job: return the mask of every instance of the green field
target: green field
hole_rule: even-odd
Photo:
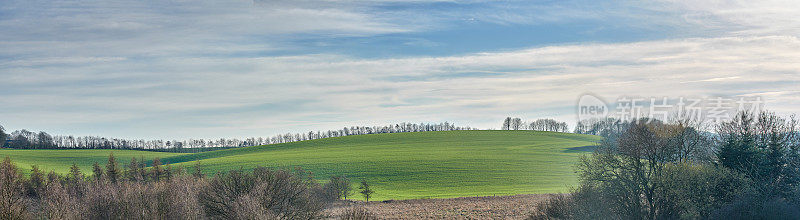
[[[171,153],[131,150],[109,150],[105,149],[101,150],[89,149],[60,149],[56,150],[48,149],[27,150],[7,149],[0,149],[0,158],[10,157],[15,164],[25,173],[29,173],[32,165],[37,165],[42,170],[47,172],[52,171],[60,173],[67,173],[71,165],[74,163],[78,165],[84,173],[91,173],[92,165],[96,162],[104,166],[108,159],[109,154],[113,153],[119,164],[125,166],[130,162],[131,158],[136,157],[138,161],[142,157],[146,160],[151,160],[156,157],[162,158],[181,155],[184,153]]]
[[[259,166],[278,167],[299,167],[313,172],[314,177],[322,180],[332,175],[345,175],[355,182],[364,179],[374,185],[376,200],[391,199],[433,198],[451,197],[565,192],[577,183],[573,168],[579,156],[587,151],[569,149],[592,145],[600,139],[596,136],[549,132],[527,131],[448,131],[444,132],[430,132],[362,135],[215,151],[192,154],[181,154],[133,151],[115,151],[115,155],[162,157],[162,161],[175,165],[193,166],[199,160],[207,173]],[[0,150],[0,155],[10,155],[15,162],[21,165],[38,164],[45,169],[59,167],[55,171],[63,172],[71,161],[82,161],[80,165],[88,164],[105,159],[107,151],[69,150],[47,151],[47,155],[37,156],[31,155],[46,152],[39,150]],[[82,152],[91,152],[94,157]]]

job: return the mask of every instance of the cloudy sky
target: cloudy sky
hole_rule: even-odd
[[[349,125],[378,125],[402,122],[450,122],[482,128],[498,128],[504,116],[517,116],[525,119],[552,118],[575,123],[577,98],[589,92],[611,102],[622,96],[660,97],[763,96],[769,109],[786,115],[800,110],[800,4],[790,1],[650,1],[533,1],[299,0],[165,0],[151,1],[81,0],[46,1],[30,0],[0,0],[0,123],[8,129],[42,130],[57,134],[94,135],[133,138],[196,138],[269,136],[279,133],[334,129]]]

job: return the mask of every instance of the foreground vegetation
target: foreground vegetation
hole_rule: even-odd
[[[237,170],[207,178],[197,169],[190,174],[181,169],[161,166],[156,159],[152,167],[147,168],[133,160],[124,170],[112,155],[104,166],[94,165],[91,176],[85,176],[76,165],[71,166],[68,175],[61,175],[51,171],[45,174],[36,167],[32,168],[29,176],[22,175],[7,156],[0,164],[0,219],[272,219],[320,219],[323,210],[329,203],[342,197],[344,193],[351,190],[333,180],[324,186],[308,177],[308,173],[301,170],[275,170],[259,167],[251,171]]]
[[[207,152],[192,154],[172,154],[148,155],[155,152],[127,151],[114,151],[114,155],[120,157],[120,163],[127,163],[129,158],[119,156],[145,154],[146,160],[161,156],[161,161],[174,167],[192,167],[199,161],[206,175],[243,168],[250,169],[260,166],[279,168],[299,167],[312,173],[316,180],[325,181],[331,176],[342,175],[354,180],[354,184],[363,179],[370,181],[370,186],[376,192],[371,200],[437,198],[566,192],[578,182],[574,172],[574,165],[585,151],[577,150],[584,146],[593,145],[600,139],[596,136],[551,132],[527,131],[446,131],[364,135],[359,135]],[[60,150],[49,156],[70,155],[63,158],[46,158],[36,150],[0,150],[0,156],[8,155],[22,168],[29,171],[30,165],[40,164],[42,170],[48,171],[57,166],[56,172],[65,173],[73,160],[82,161],[88,159],[79,157],[84,150]],[[89,161],[79,163],[80,169],[90,172],[92,163],[105,158],[93,158]],[[44,162],[54,163],[45,167]]]
[[[582,159],[578,166],[580,185],[570,196],[558,196],[539,206],[531,219],[800,219],[800,137],[797,130],[797,122],[792,118],[783,118],[771,113],[754,114],[743,111],[730,121],[717,124],[713,135],[699,131],[696,126],[684,121],[669,123],[645,119],[629,122],[606,123],[602,133],[605,138],[601,146],[593,154]]]

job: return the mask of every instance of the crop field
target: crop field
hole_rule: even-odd
[[[29,150],[7,149],[0,149],[0,159],[10,157],[12,160],[23,173],[29,173],[32,165],[36,165],[45,172],[54,171],[58,173],[67,173],[70,166],[74,163],[78,165],[84,173],[91,173],[92,165],[96,162],[104,166],[108,159],[109,154],[113,153],[118,162],[122,166],[127,165],[134,156],[138,159],[152,160],[157,157],[162,158],[179,155],[183,153],[171,153],[131,150],[112,150],[104,149],[100,150],[90,149],[43,149]]]
[[[315,178],[324,180],[333,175],[346,175],[353,183],[355,189],[360,180],[369,181],[376,192],[373,200],[465,197],[567,192],[576,182],[574,166],[580,155],[587,152],[586,146],[592,146],[599,140],[597,136],[550,132],[527,131],[446,131],[442,132],[428,132],[362,135],[214,151],[191,154],[183,154],[137,151],[113,151],[126,162],[132,156],[149,158],[158,157],[174,166],[194,166],[198,160],[207,174],[237,169],[249,169],[257,166],[276,167],[298,167],[312,172]],[[37,164],[44,169],[64,172],[74,160],[87,172],[92,162],[104,162],[109,151],[73,150],[0,150],[0,156],[8,155],[21,167]],[[355,195],[350,198],[361,198]]]

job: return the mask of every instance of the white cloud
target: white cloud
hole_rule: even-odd
[[[743,35],[791,35],[796,36],[800,35],[800,12],[800,5],[796,1],[786,0],[747,1],[731,0],[705,1],[678,0],[665,0],[665,2],[674,7],[667,9],[683,13],[684,21],[702,25],[712,29],[724,30],[730,34]]]
[[[95,65],[62,67],[55,73],[52,69],[20,68],[8,70],[18,81],[29,83],[12,86],[11,92],[23,92],[4,96],[0,105],[15,107],[1,113],[15,115],[9,121],[69,127],[75,123],[115,123],[113,119],[119,116],[118,123],[156,120],[139,126],[148,127],[156,137],[160,132],[184,136],[201,137],[218,134],[230,136],[265,135],[289,130],[324,129],[359,123],[386,123],[404,121],[454,121],[481,127],[495,127],[502,116],[551,117],[573,121],[573,104],[582,93],[592,92],[612,101],[619,96],[691,96],[763,94],[772,110],[788,113],[800,106],[793,94],[779,92],[793,90],[800,81],[800,38],[777,37],[750,37],[704,38],[611,44],[591,44],[543,47],[515,51],[458,56],[391,59],[359,59],[336,55],[314,55],[250,58],[173,58],[143,63],[120,61],[100,63]],[[148,69],[133,75],[122,74],[108,78],[94,69],[137,72],[141,65]],[[74,120],[58,121],[38,121],[41,113]],[[208,124],[208,128],[182,126],[200,119]],[[28,113],[18,109],[51,109]],[[89,73],[76,78],[63,78],[59,75],[76,76],[82,73]]]
[[[144,138],[217,137],[263,136],[281,132],[337,128],[345,125],[448,120],[483,128],[496,127],[503,116],[514,115],[530,118],[549,117],[573,121],[573,106],[579,96],[589,91],[611,100],[619,96],[660,96],[761,95],[767,99],[769,108],[786,114],[800,108],[796,87],[800,78],[800,51],[798,6],[789,2],[770,1],[763,3],[733,2],[703,3],[671,1],[621,7],[614,5],[582,5],[580,1],[546,6],[512,4],[460,10],[380,10],[375,8],[403,1],[242,1],[7,1],[0,4],[0,27],[0,41],[0,120],[8,129],[26,128],[64,134],[99,135]],[[275,56],[268,53],[292,49],[280,40],[301,34],[337,37],[365,36],[433,30],[447,25],[449,21],[471,19],[492,24],[537,24],[577,20],[613,20],[622,18],[647,28],[701,26],[702,37],[625,43],[580,43],[461,55],[371,59],[332,53]],[[658,11],[684,18],[678,21],[666,19]],[[478,1],[451,1],[458,5],[482,4]]]

